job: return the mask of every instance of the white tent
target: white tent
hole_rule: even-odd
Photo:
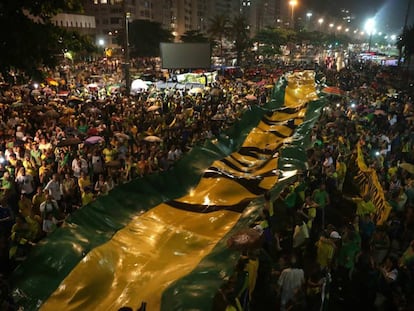
[[[137,79],[133,81],[131,85],[131,93],[137,93],[145,91],[148,89],[148,83],[140,79]]]

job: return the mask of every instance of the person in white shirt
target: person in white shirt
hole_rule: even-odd
[[[86,160],[78,155],[77,154],[75,158],[72,162],[72,167],[73,175],[74,177],[79,178],[81,174],[81,172],[84,172],[86,175],[88,172],[88,164]]]
[[[172,146],[170,150],[168,152],[167,157],[168,161],[170,164],[174,163],[176,159],[176,155],[175,150],[176,150],[175,146]]]
[[[175,157],[176,160],[180,159],[183,153],[182,152],[181,148],[177,147],[176,147],[174,151]]]
[[[40,207],[39,207],[42,219],[42,221],[46,219],[48,214],[52,212],[52,216],[56,219],[56,224],[57,222],[57,218],[58,220],[60,215],[58,203],[55,201],[49,193],[47,193],[46,196],[46,200],[40,204]]]
[[[296,263],[294,259],[293,259],[290,267],[283,270],[282,271],[278,281],[278,285],[280,289],[281,293],[281,303],[280,310],[285,311],[287,303],[293,299],[296,292],[301,288],[305,281],[304,274],[304,270],[296,267]]]
[[[29,175],[26,174],[26,170],[23,166],[19,171],[20,174],[16,177],[16,182],[19,188],[20,192],[20,193],[30,195],[35,191],[34,181],[33,176]]]
[[[53,174],[52,177],[52,178],[47,184],[44,189],[45,190],[47,190],[52,197],[52,198],[58,202],[60,201],[62,197],[62,193],[61,186],[59,180],[59,178],[57,174]]]

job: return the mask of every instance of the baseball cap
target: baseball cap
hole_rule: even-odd
[[[335,239],[341,239],[341,238],[340,234],[336,231],[332,231],[330,234],[330,238]]]

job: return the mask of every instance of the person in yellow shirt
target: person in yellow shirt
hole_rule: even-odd
[[[307,212],[308,220],[307,225],[309,230],[311,230],[313,225],[313,222],[316,217],[318,204],[317,204],[313,201],[311,196],[307,196],[303,205],[303,207]]]
[[[105,163],[111,162],[112,161],[116,159],[116,155],[117,153],[116,148],[115,150],[111,144],[108,144],[107,147],[102,150],[102,153],[104,157]]]
[[[47,182],[49,178],[51,172],[50,167],[45,160],[42,160],[42,165],[39,167],[38,174],[39,179],[40,183],[46,185]]]
[[[32,203],[28,196],[22,193],[18,202],[19,212],[24,217],[30,216],[32,213]]]
[[[38,186],[35,194],[32,199],[32,203],[33,207],[32,207],[34,214],[39,216],[41,215],[40,210],[40,206],[46,199],[46,195],[41,186]]]
[[[16,155],[13,153],[11,154],[10,154],[8,162],[9,162],[10,166],[16,167],[17,161]]]
[[[25,169],[27,174],[28,174],[34,177],[36,176],[36,166],[33,160],[31,160],[28,154],[22,162],[23,166]]]
[[[317,261],[319,265],[322,270],[326,268],[331,268],[332,260],[334,256],[335,250],[335,246],[334,242],[330,240],[331,239],[327,236],[321,236],[319,240],[315,243],[317,250]]]
[[[81,192],[82,193],[86,191],[84,190],[88,187],[91,187],[92,184],[90,179],[88,175],[84,172],[81,172],[81,175],[79,179],[78,180],[78,185]]]
[[[398,170],[398,166],[397,166],[396,162],[393,162],[391,167],[388,170],[388,176],[390,180],[395,174],[396,174]]]
[[[353,199],[357,206],[356,213],[356,215],[361,216],[374,213],[375,209],[375,206],[371,200],[369,195],[365,195],[363,198],[359,198],[359,197]]]
[[[336,163],[337,182],[337,190],[341,193],[343,189],[343,185],[345,180],[347,169],[346,163],[342,160],[342,157],[338,157]]]
[[[94,201],[95,197],[93,193],[92,192],[90,187],[86,187],[84,193],[83,191],[81,197],[82,203],[82,207],[87,205],[93,201]]]

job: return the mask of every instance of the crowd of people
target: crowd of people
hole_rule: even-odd
[[[276,198],[266,193],[261,215],[252,228],[262,233],[260,247],[246,246],[231,278],[216,295],[216,310],[414,310],[414,247],[413,156],[414,138],[412,134],[413,106],[413,88],[408,79],[401,79],[401,73],[398,69],[379,66],[373,63],[357,62],[339,71],[325,70],[323,75],[327,80],[327,84],[339,87],[343,92],[329,97],[321,116],[311,134],[311,147],[307,151],[308,161],[307,170],[301,173],[295,183],[281,192]],[[361,149],[365,164],[377,177],[386,202],[391,210],[380,222],[374,201],[374,193],[360,188],[355,178],[360,171],[357,161],[358,145]]]
[[[222,78],[195,92],[173,88],[159,89],[154,85],[133,95],[127,96],[122,88],[108,88],[103,80],[91,83],[105,68],[98,63],[78,65],[70,75],[66,72],[61,74],[63,82],[55,83],[58,79],[47,79],[43,85],[12,86],[3,84],[0,93],[1,110],[0,131],[0,171],[1,185],[0,196],[1,274],[8,275],[15,265],[25,259],[32,246],[64,223],[66,218],[77,209],[85,207],[98,196],[107,194],[117,185],[128,182],[135,178],[167,170],[196,144],[200,144],[207,139],[212,139],[234,123],[250,105],[265,102],[271,90],[251,81]],[[273,83],[273,79],[268,77],[267,83]]]
[[[244,252],[231,279],[217,294],[217,306],[224,306],[229,310],[319,310],[323,308],[381,310],[410,310],[414,289],[414,180],[411,172],[400,164],[413,162],[414,137],[411,132],[414,115],[411,86],[396,85],[398,72],[374,64],[358,62],[338,72],[323,68],[318,69],[328,85],[335,85],[345,91],[342,97],[330,96],[321,117],[311,134],[312,146],[308,151],[308,170],[300,175],[296,183],[287,188],[276,198],[266,193],[262,215],[254,227],[263,235],[261,248]],[[7,276],[19,261],[25,260],[30,248],[65,222],[65,218],[79,208],[83,208],[98,196],[107,194],[117,185],[145,175],[170,169],[181,156],[195,145],[212,138],[230,126],[253,104],[267,103],[271,89],[264,87],[275,82],[271,72],[261,71],[257,80],[220,78],[201,91],[191,94],[181,89],[157,89],[153,86],[135,96],[126,96],[121,89],[114,90],[89,87],[92,77],[105,71],[96,64],[79,66],[71,78],[63,74],[66,84],[40,86],[2,86],[0,93],[0,175],[1,179],[0,222],[0,273]],[[392,210],[385,223],[378,225],[375,218],[375,206],[370,195],[359,196],[353,177],[357,172],[356,155],[357,144],[361,146],[367,165],[375,170]],[[7,290],[2,287],[0,293],[5,304]]]

